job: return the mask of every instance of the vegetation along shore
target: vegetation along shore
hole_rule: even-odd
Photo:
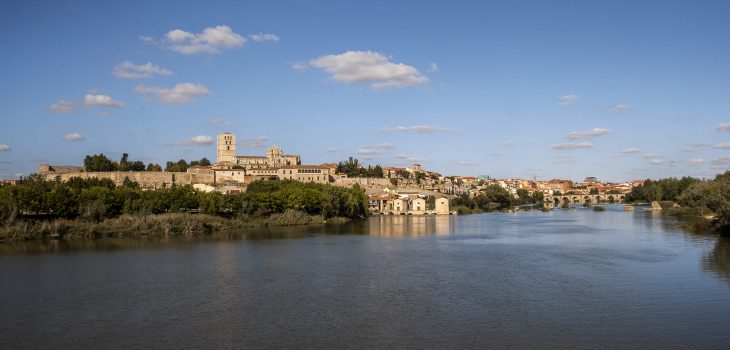
[[[224,195],[218,192],[206,193],[194,190],[191,186],[174,186],[170,188],[151,190],[141,190],[137,184],[126,180],[122,186],[116,186],[111,180],[74,178],[67,182],[47,181],[37,176],[31,176],[14,186],[0,186],[0,240],[63,239],[115,237],[125,237],[143,235],[196,235],[236,228],[275,225],[320,224],[345,221],[366,216],[368,205],[366,193],[357,186],[346,188],[327,185],[285,180],[257,181],[250,184],[245,192]]]

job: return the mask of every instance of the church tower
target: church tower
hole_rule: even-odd
[[[226,162],[236,163],[236,140],[235,135],[229,132],[226,132],[217,136],[217,163]]]

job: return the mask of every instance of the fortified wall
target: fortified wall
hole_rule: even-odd
[[[346,187],[353,186],[354,184],[358,184],[362,186],[376,186],[388,188],[395,188],[395,186],[391,183],[389,179],[385,178],[335,178],[335,185]]]
[[[153,189],[169,187],[173,184],[180,185],[190,185],[197,184],[216,185],[216,171],[178,172],[121,172],[117,171],[111,172],[85,172],[79,167],[63,167],[49,166],[46,164],[42,164],[39,168],[39,174],[49,181],[59,179],[64,182],[74,177],[78,177],[84,179],[94,178],[103,179],[110,179],[118,186],[122,184],[125,178],[137,182],[143,188]]]

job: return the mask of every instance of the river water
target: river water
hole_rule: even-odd
[[[730,349],[730,241],[715,236],[691,234],[670,218],[644,211],[626,212],[612,205],[604,213],[582,209],[435,217],[375,217],[349,225],[287,228],[241,232],[199,239],[133,240],[0,244],[0,348],[119,348],[347,348],[644,349]]]

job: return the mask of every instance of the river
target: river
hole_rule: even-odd
[[[620,206],[607,206],[605,213],[582,209],[433,217],[374,217],[347,225],[262,229],[201,238],[145,239],[63,242],[24,242],[0,244],[0,339],[3,348],[118,348],[406,348],[585,349],[608,348],[635,349],[730,349],[730,243],[726,238],[688,233],[674,220],[648,211],[624,212]]]

